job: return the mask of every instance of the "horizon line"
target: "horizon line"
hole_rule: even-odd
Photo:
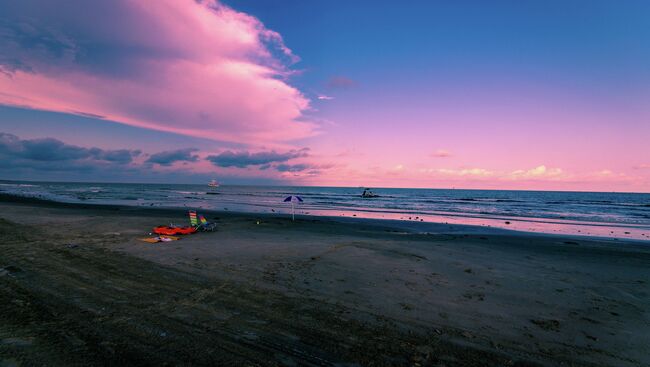
[[[570,193],[584,193],[631,194],[650,195],[650,192],[622,191],[597,191],[575,190],[536,190],[514,189],[501,189],[461,188],[450,188],[430,187],[426,188],[418,187],[392,187],[370,186],[332,186],[310,185],[299,185],[257,184],[224,184],[220,182],[220,186],[239,186],[262,187],[299,187],[344,188],[354,189],[359,188],[388,189],[423,190],[448,190],[481,191],[503,191],[526,192],[547,192]],[[199,183],[165,183],[143,182],[130,182],[104,181],[72,181],[50,180],[47,181],[0,179],[0,182],[49,183],[93,184],[122,184],[145,185],[204,185]],[[205,185],[207,187],[207,182]]]

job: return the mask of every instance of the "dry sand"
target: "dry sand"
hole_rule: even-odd
[[[171,243],[150,244],[136,240],[158,224],[186,222],[183,210],[57,204],[0,196],[0,365],[281,365],[352,366],[356,365],[517,366],[650,366],[650,247],[648,243],[529,234],[473,227],[363,220],[339,220],[304,216],[293,222],[288,218],[227,213],[208,213],[219,222],[218,232],[196,234]]]

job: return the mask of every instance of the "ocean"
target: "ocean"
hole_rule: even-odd
[[[381,196],[374,198],[361,198],[362,188],[336,187],[261,186],[245,186],[227,185],[212,189],[206,185],[184,184],[63,183],[59,182],[30,182],[0,181],[0,192],[4,193],[70,203],[116,204],[132,206],[186,208],[286,215],[291,213],[291,204],[282,201],[287,195],[301,196],[305,201],[295,206],[296,214],[341,217],[352,217],[486,226],[523,231],[637,239],[650,241],[650,194],[626,193],[483,190],[373,188],[373,192]]]

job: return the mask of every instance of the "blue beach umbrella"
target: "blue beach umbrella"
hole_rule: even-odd
[[[287,197],[282,201],[285,202],[291,202],[292,208],[292,221],[296,220],[295,219],[295,204],[296,202],[299,203],[303,202],[303,199],[301,197],[292,195]]]

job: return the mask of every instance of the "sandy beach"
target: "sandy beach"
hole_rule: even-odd
[[[546,235],[466,226],[300,216],[293,222],[287,216],[253,215],[208,211],[205,216],[218,223],[218,232],[190,235],[176,242],[151,244],[140,241],[155,225],[187,222],[184,210],[64,204],[5,196],[0,197],[0,365],[221,365],[396,366],[646,366],[650,364],[650,249],[649,242]]]

